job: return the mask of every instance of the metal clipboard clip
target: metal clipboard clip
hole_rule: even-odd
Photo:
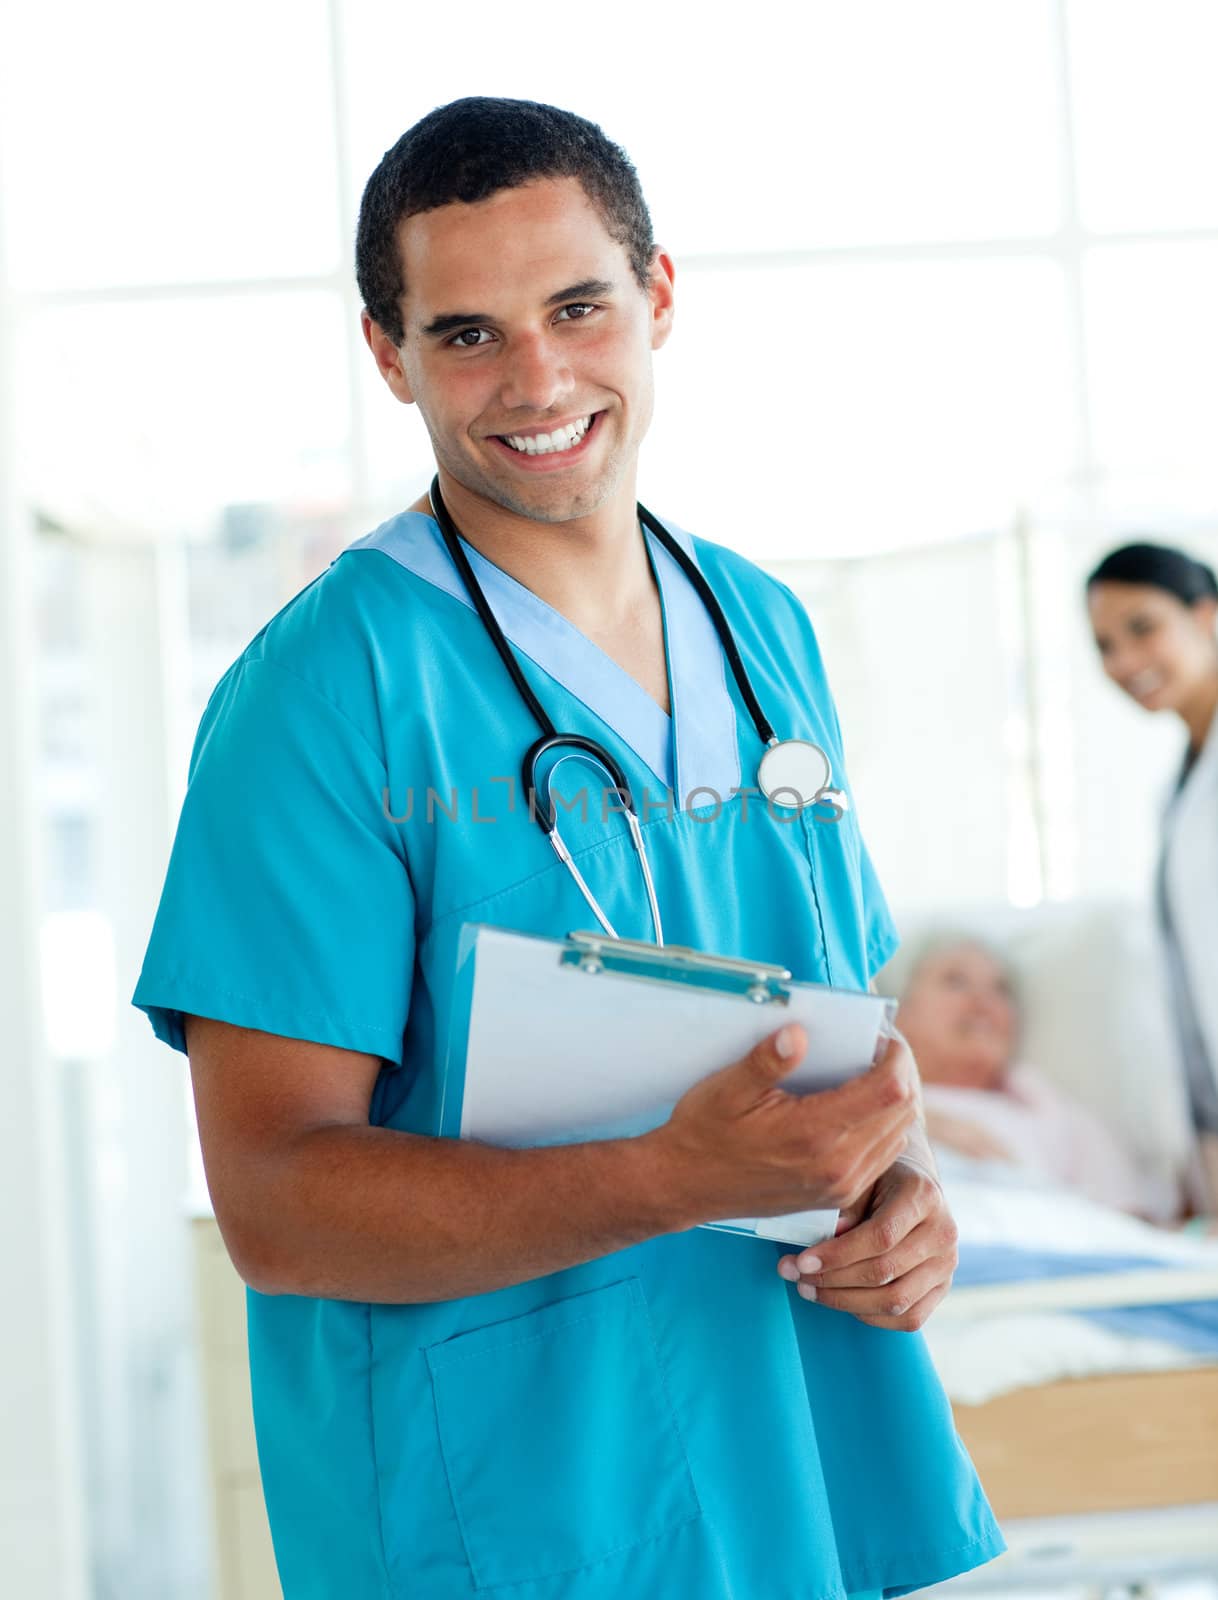
[[[758,1005],[773,1004],[781,1006],[789,1005],[791,972],[782,966],[706,953],[678,945],[660,946],[644,941],[610,937],[601,932],[575,931],[568,934],[568,946],[559,953],[559,966],[589,975],[615,973],[657,983],[687,986],[736,996]]]

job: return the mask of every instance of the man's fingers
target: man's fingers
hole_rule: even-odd
[[[726,1073],[741,1078],[751,1088],[762,1091],[778,1085],[803,1060],[808,1048],[807,1033],[800,1024],[791,1023],[762,1040],[741,1060],[726,1069]]]
[[[848,1262],[841,1262],[835,1257],[813,1273],[805,1275],[805,1281],[817,1288],[883,1288],[896,1282],[914,1269],[924,1260],[946,1254],[950,1241],[930,1218],[917,1223],[900,1237],[881,1229],[871,1237],[878,1247]],[[820,1259],[829,1254],[827,1247],[814,1246],[807,1253]],[[870,1229],[872,1223],[863,1223],[854,1231],[857,1235]]]
[[[836,1088],[820,1092],[814,1097],[823,1113],[830,1113],[852,1124],[891,1109],[897,1109],[915,1115],[918,1102],[918,1082],[907,1047],[900,1041],[893,1040],[879,1062]]]
[[[902,1135],[917,1118],[916,1100],[898,1095],[874,1096],[850,1106],[832,1098],[845,1090],[814,1093],[800,1097],[801,1114],[817,1129],[836,1128],[842,1136],[855,1141],[865,1139],[864,1150]]]
[[[867,1159],[867,1165],[873,1180],[877,1179],[902,1157],[908,1148],[910,1119],[902,1118],[898,1123],[871,1152]]]
[[[855,1267],[860,1263],[889,1255],[904,1241],[924,1226],[935,1227],[933,1219],[929,1221],[933,1201],[941,1199],[936,1188],[928,1184],[910,1185],[878,1206],[874,1213],[851,1229],[815,1247],[812,1252],[822,1263],[825,1272]],[[942,1242],[947,1244],[951,1226],[945,1220],[942,1232]]]
[[[864,1124],[876,1140],[910,1122],[916,1114],[917,1086],[906,1046],[894,1039],[880,1063],[837,1088],[798,1096],[820,1128],[831,1122],[846,1130],[857,1130]],[[799,1023],[790,1023],[759,1042],[744,1058],[724,1069],[720,1077],[753,1093],[762,1093],[781,1084],[805,1058],[808,1050],[807,1032]]]
[[[953,1264],[946,1257],[935,1257],[924,1261],[891,1283],[875,1288],[827,1288],[801,1280],[796,1291],[803,1297],[831,1309],[850,1313],[876,1326],[897,1328],[908,1325],[905,1319],[916,1310],[924,1309],[927,1315],[948,1290]],[[931,1296],[935,1297],[929,1306],[922,1306]]]
[[[886,1315],[882,1313],[855,1312],[856,1317],[867,1325],[888,1331],[915,1332],[923,1328],[938,1305],[943,1301],[950,1289],[950,1279],[936,1286],[899,1316]]]
[[[853,1212],[869,1193],[881,1175],[888,1170],[904,1151],[908,1141],[909,1120],[903,1116],[890,1116],[880,1123],[867,1129],[867,1143],[858,1144],[860,1133],[855,1131],[842,1135],[856,1144],[848,1169],[841,1172],[837,1188],[840,1209]]]

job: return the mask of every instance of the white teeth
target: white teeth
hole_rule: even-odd
[[[1152,692],[1158,688],[1163,680],[1160,673],[1149,671],[1137,675],[1129,681],[1129,688],[1136,694],[1142,694]]]
[[[545,453],[559,453],[569,449],[581,441],[590,426],[592,418],[588,416],[551,433],[505,436],[507,442],[514,450],[531,455]]]

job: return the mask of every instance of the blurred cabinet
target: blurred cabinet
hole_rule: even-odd
[[[246,1340],[245,1288],[231,1263],[213,1217],[196,1217],[191,1221],[198,1295],[200,1344],[206,1409],[214,1535],[215,1600],[283,1600],[263,1500],[254,1432]]]

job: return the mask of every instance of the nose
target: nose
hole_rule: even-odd
[[[500,400],[505,409],[537,414],[552,410],[571,394],[574,384],[567,357],[555,341],[540,332],[515,339],[506,354]]]

